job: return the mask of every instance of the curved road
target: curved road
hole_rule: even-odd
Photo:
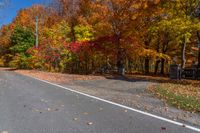
[[[196,133],[200,131],[199,127],[192,129],[165,121],[127,109],[99,100],[76,93],[69,90],[28,77],[23,76],[10,71],[0,71],[0,133]]]

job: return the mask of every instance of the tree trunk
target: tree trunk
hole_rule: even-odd
[[[150,66],[149,68],[150,63],[150,59],[148,58],[149,57],[145,58],[144,66],[145,65],[144,67],[145,71],[145,74],[149,74],[149,70]],[[144,42],[145,44],[146,49],[149,49],[149,44],[150,40],[149,39]]]
[[[124,75],[125,73],[124,62],[123,49],[121,48],[120,39],[120,35],[116,35],[116,39],[117,49],[117,62],[118,74],[120,75]]]
[[[198,58],[198,68],[200,68],[200,48],[199,46]]]
[[[155,66],[154,74],[157,74],[159,65],[160,64],[160,60],[157,60]]]
[[[163,75],[164,75],[164,71],[165,63],[165,59],[162,58],[161,61],[161,70],[160,74]]]
[[[159,58],[158,60],[157,58],[154,71],[154,74],[157,74],[160,62],[161,62]],[[160,36],[157,41],[156,50],[158,53],[160,50]]]
[[[132,65],[131,60],[128,59],[128,68],[129,70],[128,71],[132,73]]]
[[[117,59],[117,63],[118,73],[120,75],[124,75],[124,66],[123,61],[122,50],[120,49],[118,49]]]
[[[73,22],[72,21],[71,29],[72,41],[72,42],[76,42],[76,39],[74,27],[75,27]]]
[[[182,44],[181,55],[181,68],[185,68],[186,60],[185,54],[186,50],[186,39],[184,37],[184,43]]]
[[[200,68],[200,36],[199,32],[197,32],[198,44],[199,42],[198,47],[199,47],[198,54],[198,68]]]
[[[149,74],[149,68],[150,62],[149,58],[145,58],[145,74]]]

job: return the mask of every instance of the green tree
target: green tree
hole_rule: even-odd
[[[14,54],[18,53],[23,54],[27,53],[26,52],[29,48],[34,46],[35,40],[34,34],[31,30],[24,28],[20,26],[17,26],[14,30],[14,31],[11,36],[11,44],[12,46],[10,48],[11,52],[15,53]]]

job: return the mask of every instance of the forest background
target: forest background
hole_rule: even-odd
[[[169,73],[169,66],[176,61],[182,68],[189,67],[193,65],[200,67],[200,54],[198,46],[200,42],[200,0],[139,0],[53,0],[47,5],[36,5],[20,10],[14,20],[9,24],[2,26],[0,30],[0,66],[4,66],[23,69],[36,69],[45,71],[69,73],[89,74],[103,72],[117,73],[122,74],[124,69],[127,74],[140,73],[149,74],[151,73],[164,75]],[[38,19],[38,33],[36,27]],[[36,40],[38,35],[38,43]]]

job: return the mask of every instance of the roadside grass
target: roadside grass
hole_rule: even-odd
[[[183,109],[188,111],[200,113],[200,87],[195,86],[191,85],[174,84],[172,83],[163,83],[149,87],[149,90],[155,95],[160,98],[164,100],[170,105],[174,106],[180,109]]]

